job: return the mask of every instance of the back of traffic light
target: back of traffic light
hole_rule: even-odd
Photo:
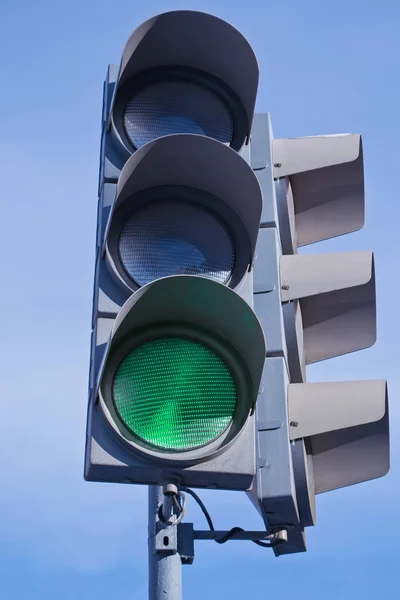
[[[389,469],[389,441],[386,381],[365,381],[306,384],[306,365],[371,346],[376,338],[375,282],[372,252],[359,252],[332,254],[297,255],[297,247],[360,229],[364,221],[364,182],[361,137],[357,135],[324,136],[284,140],[274,139],[268,115],[256,115],[254,126],[258,132],[251,146],[252,163],[263,190],[264,206],[256,254],[254,282],[254,308],[262,324],[267,342],[267,355],[257,409],[257,473],[250,495],[270,530],[288,528],[288,543],[276,547],[275,554],[287,554],[306,550],[304,527],[315,524],[315,494],[383,476]]]

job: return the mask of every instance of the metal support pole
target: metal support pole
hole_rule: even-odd
[[[182,567],[180,554],[178,553],[177,526],[169,526],[165,527],[160,521],[158,515],[159,508],[164,502],[163,487],[149,486],[148,491],[148,526],[149,600],[182,600]]]

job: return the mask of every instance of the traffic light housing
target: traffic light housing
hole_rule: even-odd
[[[249,43],[235,28],[217,17],[196,11],[181,10],[164,13],[147,20],[132,33],[124,48],[119,69],[111,64],[105,81],[102,124],[103,128],[100,169],[99,194],[106,181],[117,181],[121,170],[129,156],[146,143],[165,135],[177,133],[188,133],[205,135],[228,145],[243,155],[248,151],[259,77],[257,60]]]
[[[240,150],[249,136],[254,111],[258,81],[258,65],[252,49],[245,38],[234,28],[222,20],[210,15],[195,11],[172,11],[151,18],[135,30],[124,47],[111,114],[111,132],[127,155],[161,135],[177,133],[199,133],[226,143],[236,150]]]
[[[193,11],[174,11],[151,18],[133,32],[123,51],[120,69],[110,65],[104,87],[91,351],[85,467],[86,480],[159,485],[172,481],[175,485],[247,491],[270,531],[287,529],[288,541],[273,548],[277,556],[306,550],[305,528],[316,524],[315,494],[385,475],[389,467],[388,403],[386,381],[306,383],[306,365],[371,346],[376,338],[375,279],[373,253],[298,254],[299,247],[360,229],[364,221],[364,183],[362,142],[360,135],[341,135],[275,140],[268,114],[254,114],[258,80],[257,60],[248,42],[237,30],[216,17]]]
[[[252,310],[240,296],[225,286],[200,277],[182,275],[159,279],[141,288],[125,303],[114,324],[100,375],[97,402],[92,405],[91,437],[86,476],[92,480],[155,484],[170,480],[186,486],[248,489],[254,475],[254,426],[252,413],[256,402],[265,349],[263,333]]]
[[[297,247],[360,229],[364,222],[364,180],[361,135],[323,136],[283,140],[274,139],[268,115],[256,115],[255,126],[259,132],[251,147],[252,160],[263,190],[264,207],[256,254],[254,286],[254,306],[262,324],[267,342],[267,355],[260,396],[257,406],[257,474],[249,495],[270,529],[288,528],[288,543],[275,548],[276,555],[304,551],[306,547],[304,528],[316,524],[315,494],[383,476],[389,469],[389,442],[387,388],[385,381],[367,381],[320,383],[306,383],[306,365],[372,346],[376,338],[375,280],[373,255],[370,251],[332,254],[297,254]]]
[[[170,480],[185,486],[248,490],[255,474],[254,414],[265,355],[264,333],[253,310],[252,267],[262,211],[262,195],[259,183],[247,160],[258,77],[257,63],[249,44],[236,30],[216,17],[188,11],[177,11],[160,15],[137,29],[126,43],[118,76],[110,70],[104,101],[91,366],[85,472],[87,480],[158,485]],[[242,70],[234,63],[240,53]],[[218,134],[229,129],[229,137]],[[218,60],[213,56],[218,46]]]

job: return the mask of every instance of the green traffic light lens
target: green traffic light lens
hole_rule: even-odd
[[[213,441],[225,431],[232,421],[236,409],[237,395],[236,387],[232,374],[223,360],[208,347],[192,340],[181,338],[166,337],[147,342],[136,348],[121,362],[115,374],[113,386],[113,397],[116,410],[122,421],[133,434],[151,445],[166,451],[183,451],[197,448]]]

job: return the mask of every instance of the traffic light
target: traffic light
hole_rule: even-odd
[[[251,485],[255,471],[254,414],[266,352],[263,330],[252,308],[253,298],[252,268],[262,212],[262,195],[259,183],[248,161],[250,135],[258,80],[258,67],[253,51],[242,35],[224,21],[202,13],[174,10],[149,20],[134,32],[125,46],[119,72],[110,67],[105,85],[99,195],[96,266],[94,290],[90,388],[84,478],[93,481],[123,482],[156,485],[171,481],[184,486],[247,490]]]
[[[375,280],[372,252],[358,252],[331,254],[296,254],[299,247],[360,229],[364,221],[364,184],[362,144],[360,135],[323,136],[283,140],[274,139],[268,115],[257,115],[254,126],[258,133],[251,146],[252,161],[263,190],[264,207],[256,254],[254,281],[254,306],[262,324],[267,342],[267,356],[263,376],[261,393],[257,405],[257,473],[250,495],[269,528],[287,528],[289,542],[275,547],[276,555],[306,550],[304,528],[315,524],[315,495],[385,475],[389,468],[389,441],[386,381],[364,381],[321,383],[306,383],[305,365],[372,346],[376,338]]]
[[[117,180],[122,167],[131,154],[147,143],[166,135],[180,133],[203,135],[217,140],[243,154],[247,152],[255,105],[259,74],[257,60],[249,43],[237,30],[223,20],[201,12],[181,10],[168,12],[151,18],[136,29],[129,38],[123,51],[119,71],[114,65],[110,66],[104,87],[103,128],[100,168],[100,193],[104,182]]]
[[[297,254],[299,247],[360,229],[364,221],[364,181],[361,136],[343,135],[274,140],[268,114],[254,114],[259,70],[252,48],[239,32],[219,18],[193,11],[174,11],[152,18],[135,30],[123,50],[120,68],[110,66],[104,87],[87,432],[85,458],[85,479],[95,481],[216,488],[246,491],[270,530],[287,530],[288,541],[273,547],[277,556],[306,550],[304,529],[315,524],[315,494],[385,475],[390,465],[386,381],[306,383],[306,365],[368,347],[376,341],[376,322],[374,263],[372,252],[332,254]]]

